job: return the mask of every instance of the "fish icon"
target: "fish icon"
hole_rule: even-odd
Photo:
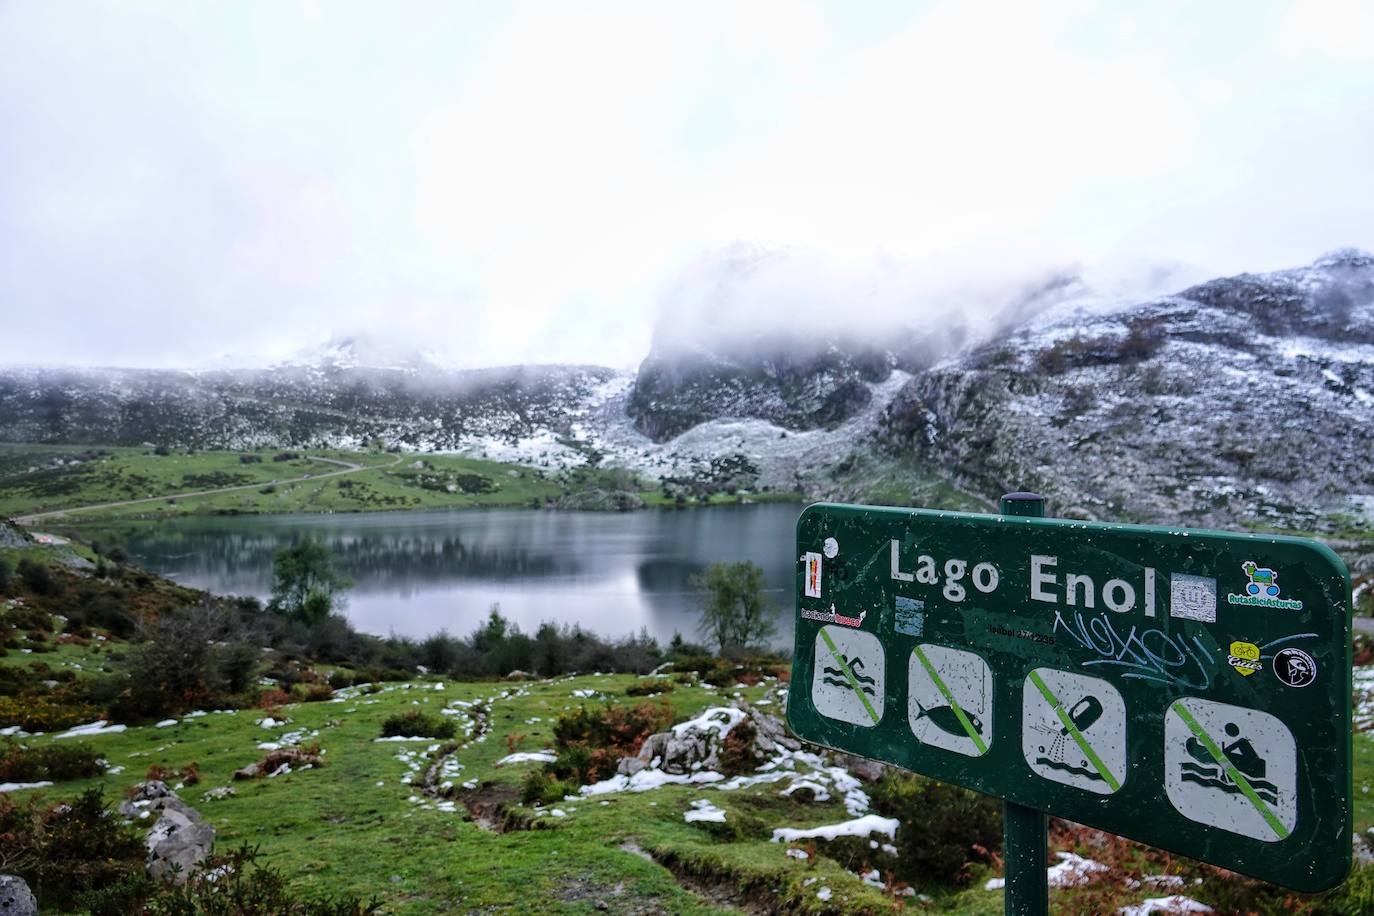
[[[961,737],[967,737],[967,733],[960,721],[952,706],[944,705],[929,708],[922,706],[917,700],[916,704],[918,711],[916,722],[925,717],[940,729],[951,734]],[[983,735],[983,725],[978,716],[965,710],[964,715],[970,725],[979,736]]]

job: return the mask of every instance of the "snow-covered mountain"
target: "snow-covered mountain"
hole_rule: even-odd
[[[1092,517],[1220,524],[1241,520],[1307,528],[1317,512],[1338,510],[1351,495],[1374,493],[1374,255],[1346,249],[1325,256],[1306,268],[1216,280],[1114,312],[1084,314],[1068,308],[1054,310],[1020,330],[912,377],[886,409],[879,440],[889,451],[911,453],[981,493],[1034,487]]]
[[[863,497],[837,470],[863,462],[922,469],[983,497],[1014,488],[1037,488],[1051,495],[1059,509],[1101,518],[1216,524],[1244,521],[1308,527],[1374,492],[1374,255],[1348,250],[1329,254],[1305,268],[1214,280],[1140,303],[1095,295],[1072,276],[1054,278],[1015,297],[978,326],[947,318],[874,338],[873,334],[764,332],[688,342],[662,334],[636,374],[591,366],[541,366],[462,371],[449,369],[438,355],[343,336],[270,369],[200,371],[0,369],[0,439],[44,442],[183,445],[207,448],[354,446],[376,441],[416,450],[460,450],[501,459],[556,466],[598,461],[629,466],[649,476],[753,488],[798,489],[813,497]]]

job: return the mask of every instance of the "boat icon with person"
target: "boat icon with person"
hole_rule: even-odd
[[[1233,722],[1225,724],[1224,730],[1229,741],[1219,747],[1227,765],[1220,763],[1209,748],[1195,735],[1186,741],[1185,749],[1189,758],[1180,764],[1181,779],[1230,794],[1245,794],[1245,790],[1233,775],[1238,773],[1256,796],[1271,804],[1278,803],[1278,787],[1266,779],[1267,765],[1248,738],[1241,736],[1239,727]]]

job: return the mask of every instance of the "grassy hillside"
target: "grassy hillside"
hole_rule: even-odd
[[[724,491],[704,493],[682,500],[620,468],[547,469],[452,455],[327,450],[187,453],[176,449],[160,455],[152,448],[78,447],[0,443],[0,518],[68,510],[62,521],[160,518],[188,514],[271,514],[502,507],[597,509],[672,507],[735,502],[744,497]],[[750,499],[798,499],[797,493],[750,495]],[[82,508],[117,502],[129,504],[98,508]]]
[[[773,828],[835,824],[851,818],[839,798],[818,802],[780,796],[779,782],[738,789],[675,785],[532,805],[519,802],[521,784],[538,762],[499,764],[508,754],[552,748],[555,719],[577,707],[626,702],[625,689],[644,681],[629,675],[591,675],[523,684],[453,683],[430,678],[339,691],[331,701],[184,716],[174,723],[82,738],[113,764],[104,776],[21,793],[66,798],[96,783],[114,800],[156,766],[174,772],[195,763],[200,781],[178,792],[216,826],[219,848],[251,843],[299,889],[381,895],[385,913],[416,914],[510,908],[528,912],[737,912],[740,906],[784,909],[789,912],[876,913],[907,905],[958,913],[1000,913],[1002,894],[981,887],[994,868],[976,865],[966,890],[926,887],[929,899],[897,897],[863,882],[858,873],[891,867],[888,855],[857,844],[771,842]],[[446,714],[460,725],[458,746],[444,772],[457,791],[451,800],[418,790],[424,769],[450,746],[441,740],[378,741],[384,719],[416,709]],[[265,755],[261,744],[292,739],[321,745],[322,767],[236,783],[231,773]],[[1119,872],[1086,887],[1054,891],[1054,912],[1089,912],[1107,901],[1117,907],[1140,899]],[[765,682],[736,690],[684,685],[664,696],[678,721],[736,697],[758,702],[775,685]],[[1233,900],[1240,889],[1251,893],[1262,911],[1279,911],[1283,895],[1234,884],[1215,872],[1175,861],[1170,872],[1207,877],[1187,893],[1203,901]],[[1357,790],[1374,779],[1374,742],[1360,734]],[[503,830],[477,824],[471,811],[500,799]],[[703,801],[724,811],[725,823],[687,822],[684,816]],[[1116,856],[1146,871],[1162,866],[1140,853]],[[1374,807],[1361,795],[1356,827],[1369,828]],[[95,663],[71,654],[49,660],[57,667]],[[207,790],[231,785],[235,797],[209,801]],[[25,739],[33,747],[73,741],[44,736]],[[472,711],[481,705],[489,712],[478,725]],[[1078,849],[1104,859],[1104,850]]]

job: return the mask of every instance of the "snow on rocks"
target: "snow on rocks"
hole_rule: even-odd
[[[644,769],[659,769],[669,774],[684,774],[703,770],[719,771],[722,765],[720,755],[727,737],[738,727],[747,724],[752,727],[751,748],[759,757],[770,757],[787,750],[794,750],[800,746],[787,735],[780,721],[741,702],[732,705],[709,708],[693,719],[675,725],[668,731],[652,735],[644,741],[637,756],[623,759],[618,767],[619,775],[632,776]]]
[[[1109,871],[1108,866],[1090,859],[1085,858],[1071,852],[1055,852],[1056,857],[1060,859],[1059,863],[1047,869],[1048,884],[1052,888],[1062,888],[1078,886],[1088,883],[1093,875]],[[1005,885],[1005,878],[993,878],[985,882],[984,888],[989,891],[1003,889]]]
[[[792,842],[804,839],[818,839],[831,840],[841,837],[853,837],[866,838],[876,832],[894,840],[896,831],[900,826],[900,821],[895,818],[886,818],[878,815],[870,814],[844,822],[812,828],[774,828],[772,835],[772,842]]]
[[[537,752],[521,752],[511,754],[497,761],[494,765],[498,767],[511,764],[529,762],[551,763],[556,761],[557,757],[553,750],[544,750]]]
[[[128,728],[124,724],[111,724],[106,720],[99,720],[85,725],[74,727],[54,736],[54,739],[62,739],[76,737],[90,737],[103,734],[122,733]]]
[[[689,823],[696,822],[703,822],[724,823],[726,819],[726,812],[709,801],[703,799],[691,802],[691,810],[684,813],[684,820]]]
[[[5,793],[30,789],[50,787],[54,783],[50,781],[40,781],[28,783],[18,783],[12,782],[0,783],[0,793]]]
[[[1122,916],[1152,916],[1152,914],[1174,914],[1209,913],[1213,911],[1210,906],[1182,895],[1172,895],[1167,897],[1149,898],[1138,904],[1121,908],[1118,912]]]
[[[620,774],[590,785],[582,786],[579,790],[580,794],[585,797],[628,791],[633,792],[643,792],[659,788],[665,785],[678,784],[682,785],[718,782],[726,779],[722,774],[712,771],[700,771],[689,774],[671,774],[659,769],[644,769],[636,772],[631,776]]]
[[[164,728],[176,725],[179,720],[174,718],[158,721],[154,727],[159,728]]]

